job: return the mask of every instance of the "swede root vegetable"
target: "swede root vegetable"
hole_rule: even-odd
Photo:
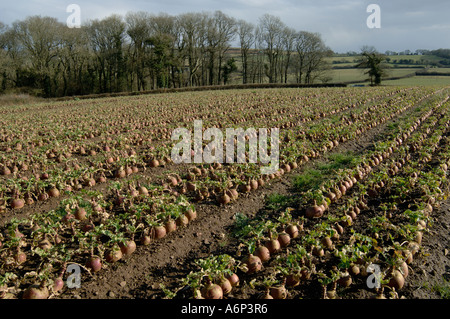
[[[202,295],[205,299],[223,299],[223,291],[221,287],[220,286],[209,281],[206,285],[201,291]]]
[[[322,217],[324,212],[322,207],[317,205],[315,205],[307,208],[305,212],[306,217],[311,218],[318,218]]]
[[[255,273],[261,270],[262,268],[262,263],[260,258],[259,257],[252,254],[250,254],[245,258],[244,258],[243,262],[247,267],[247,274],[250,274]]]
[[[226,278],[222,278],[219,284],[220,288],[221,288],[224,295],[226,295],[230,293],[232,289],[232,286],[230,281]]]
[[[40,201],[44,201],[49,199],[49,195],[45,192],[41,192],[38,196],[38,200]]]
[[[197,188],[196,184],[190,181],[188,181],[185,186],[188,192],[189,190],[189,192],[196,191],[197,189]]]
[[[331,250],[332,248],[333,250],[333,243],[330,237],[327,236],[321,239],[321,244],[326,248]]]
[[[178,181],[176,177],[174,176],[168,176],[166,180],[166,181],[170,186],[174,187],[178,185]]]
[[[249,184],[251,189],[252,190],[256,190],[258,187],[258,182],[255,180],[250,180]]]
[[[64,286],[64,281],[62,277],[62,275],[58,276],[60,277],[55,278],[54,282],[53,283],[53,287],[52,287],[54,292],[57,292],[61,290]]]
[[[188,217],[185,214],[181,214],[176,220],[176,226],[179,227],[184,227],[188,225],[189,221]]]
[[[86,263],[86,267],[90,269],[94,272],[97,272],[101,270],[102,266],[101,258],[96,256],[91,256]]]
[[[1,170],[0,171],[0,175],[5,175],[3,176],[9,175],[11,174],[11,170],[6,166],[3,166]]]
[[[48,195],[51,197],[58,197],[60,196],[60,192],[56,187],[52,187],[48,192]]]
[[[142,234],[142,236],[140,238],[140,244],[145,246],[150,245],[150,244],[152,241],[152,237],[150,235],[146,234]]]
[[[354,276],[356,276],[360,274],[360,267],[358,265],[354,264],[352,264],[349,268],[349,273]]]
[[[128,240],[124,243],[120,243],[119,246],[122,253],[123,257],[129,257],[131,254],[135,252],[136,248],[136,244],[134,240],[130,239],[131,240]]]
[[[104,173],[103,173],[97,177],[96,182],[99,183],[106,183],[107,179]]]
[[[247,193],[251,191],[251,186],[248,184],[243,184],[239,185],[238,189],[240,192]]]
[[[148,196],[149,193],[147,188],[143,186],[139,186],[138,189],[139,194],[142,196]]]
[[[40,285],[34,284],[28,287],[24,292],[22,296],[23,299],[48,299],[49,295],[49,292],[43,281]]]
[[[150,167],[154,168],[159,166],[160,164],[160,162],[158,160],[154,159],[152,159],[149,164]]]
[[[290,287],[294,287],[300,284],[300,275],[295,273],[294,274],[290,274],[286,276],[286,286]]]
[[[348,287],[350,286],[352,282],[352,278],[348,272],[346,272],[342,274],[342,277],[337,280],[337,283],[342,287]]]
[[[118,169],[115,173],[114,177],[117,178],[122,178],[126,177],[127,174],[123,167],[122,167]]]
[[[409,271],[408,266],[406,262],[404,260],[400,265],[400,270],[403,275],[403,276],[406,280],[407,275],[408,277]]]
[[[422,238],[423,236],[421,231],[417,231],[414,240],[416,242],[420,245],[422,241]]]
[[[193,209],[189,209],[185,212],[185,216],[189,219],[187,220],[191,221],[197,218],[197,214],[195,210]]]
[[[341,225],[337,223],[336,225],[335,223],[335,228],[338,234],[341,235],[344,233],[344,229]]]
[[[331,290],[327,290],[326,293],[326,298],[324,299],[336,299],[337,297],[337,293],[336,289],[337,283],[335,282],[334,281],[333,286]]]
[[[270,294],[273,298],[274,299],[286,299],[287,295],[287,291],[285,287],[285,283],[282,284],[282,285],[275,287],[271,287],[270,290]]]
[[[170,219],[165,223],[164,227],[166,228],[166,232],[169,233],[174,232],[177,228],[175,220],[171,219]]]
[[[30,192],[28,192],[25,196],[25,204],[28,205],[33,205],[34,203],[34,199],[32,197]]]
[[[321,257],[325,255],[325,253],[322,247],[318,246],[314,246],[312,249],[312,254],[317,257]]]
[[[260,245],[255,249],[254,254],[255,256],[259,257],[262,262],[267,262],[269,259],[270,261],[270,253],[269,249],[266,246]]]
[[[16,263],[17,264],[19,265],[23,263],[27,260],[27,255],[18,247],[16,252],[15,253],[14,259]]]
[[[278,236],[278,238],[277,239],[280,244],[281,247],[283,248],[287,247],[290,243],[291,239],[290,235],[285,232],[281,232]]]
[[[408,246],[408,250],[411,252],[412,256],[412,257],[419,251],[420,247],[420,245],[416,242],[412,241],[410,242],[409,242]]]
[[[291,170],[291,168],[289,164],[282,164],[281,167],[286,173],[289,173]]]
[[[259,178],[257,181],[258,185],[258,187],[263,187],[265,184],[265,182],[263,178]]]
[[[236,273],[232,273],[232,274],[226,277],[230,282],[230,284],[233,286],[231,287],[235,287],[239,285],[239,280],[240,282],[238,275]]]
[[[82,220],[86,219],[87,212],[86,211],[83,207],[77,207],[75,211],[74,216],[76,219],[81,221]]]
[[[20,209],[24,207],[25,203],[24,199],[18,197],[11,199],[11,208],[16,209]]]
[[[133,170],[130,166],[126,165],[125,170],[125,172],[127,176],[132,174],[133,172]]]
[[[391,278],[388,283],[388,285],[396,290],[398,290],[402,289],[405,283],[405,281],[404,277],[399,270],[395,269],[392,272]]]
[[[292,238],[297,238],[299,235],[299,230],[297,226],[293,224],[290,224],[285,228],[285,232]]]
[[[258,299],[274,299],[270,293],[270,289],[268,287],[267,290],[258,297]]]
[[[405,261],[407,264],[411,264],[413,260],[413,256],[412,252],[407,249],[406,249],[402,252],[404,257],[406,257]]]
[[[226,205],[226,204],[230,203],[231,199],[230,196],[225,193],[221,194],[220,193],[217,197],[217,199],[218,203],[222,205]]]
[[[266,246],[270,254],[275,254],[281,249],[281,245],[278,239],[271,238],[265,242],[265,246]]]
[[[311,276],[311,271],[306,268],[305,268],[301,270],[300,273],[301,276],[300,277],[301,280],[306,281],[304,280],[309,280]]]
[[[155,239],[159,239],[165,237],[167,232],[165,227],[161,225],[156,226],[152,227],[152,233]]]
[[[110,263],[113,263],[119,261],[123,256],[123,254],[121,250],[118,246],[114,246],[105,253],[105,260]]]
[[[232,189],[227,190],[226,194],[233,200],[236,200],[239,196],[239,192],[234,188],[230,188]]]

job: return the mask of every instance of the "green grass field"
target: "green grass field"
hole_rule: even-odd
[[[332,82],[340,82],[361,81],[365,81],[368,77],[364,72],[364,70],[360,69],[332,69],[331,72]],[[403,69],[388,69],[388,77],[398,77],[413,73],[419,69],[411,68],[405,68]]]
[[[429,67],[431,63],[439,62],[440,58],[436,56],[426,55],[397,55],[393,56],[389,56],[387,61],[388,71],[387,77],[400,77],[423,70],[421,68]],[[361,84],[367,80],[367,75],[365,75],[363,70],[357,69],[352,69],[358,62],[359,56],[335,56],[329,58],[328,61],[333,68],[330,75],[332,80],[330,82],[352,82],[361,81]],[[415,77],[396,80],[384,80],[382,84],[389,85],[445,85],[450,83],[450,77],[446,76],[415,76]],[[450,73],[450,68],[439,68],[433,67],[428,70],[428,72],[446,73]],[[410,63],[401,63],[401,61],[410,61]]]
[[[397,80],[393,80],[383,81],[382,84],[385,85],[390,85],[413,86],[436,86],[449,85],[450,87],[450,76],[416,76],[414,77],[401,79]]]
[[[430,64],[438,62],[443,59],[436,56],[430,55],[393,55],[391,56],[387,56],[387,62],[389,65],[406,66],[410,65],[419,66],[426,66]],[[334,66],[340,67],[345,66],[354,66],[357,62],[359,58],[358,56],[334,56],[327,59]],[[399,64],[401,60],[411,60],[413,64]]]

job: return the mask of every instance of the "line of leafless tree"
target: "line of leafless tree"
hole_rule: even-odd
[[[160,88],[175,88],[192,86],[221,85],[241,83],[310,83],[327,81],[325,57],[332,53],[322,40],[320,34],[296,30],[286,26],[280,18],[269,14],[262,16],[256,24],[234,19],[220,11],[215,12],[187,13],[176,16],[165,14],[154,15],[146,12],[129,12],[125,16],[113,15],[100,20],[92,20],[77,28],[70,28],[53,17],[32,16],[8,26],[0,22],[0,92],[21,88],[30,88],[39,94],[47,97],[101,93],[148,90]]]

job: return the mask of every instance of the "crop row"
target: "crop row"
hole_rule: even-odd
[[[263,186],[267,182],[303,165],[312,158],[316,158],[338,146],[340,143],[356,139],[362,134],[398,116],[415,105],[419,105],[428,96],[420,98],[417,104],[395,103],[388,105],[377,105],[369,109],[361,108],[352,114],[353,119],[346,122],[341,119],[337,121],[332,119],[328,122],[324,118],[319,124],[308,127],[292,128],[285,136],[280,156],[279,170],[273,174],[263,175],[260,170],[261,164],[248,164],[249,151],[246,152],[247,160],[245,164],[222,165],[217,163],[208,169],[202,165],[191,167],[186,175],[182,177],[183,181],[176,189],[198,201],[214,197],[219,204],[227,204],[238,198],[239,192],[244,194]],[[316,127],[327,127],[319,132]],[[433,101],[438,98],[434,97]]]
[[[58,208],[45,213],[32,215],[22,220],[12,219],[3,227],[0,239],[0,251],[2,263],[0,267],[0,287],[4,297],[22,296],[26,298],[47,297],[61,290],[64,284],[63,278],[68,264],[77,264],[91,273],[96,272],[124,258],[128,258],[136,248],[136,243],[146,245],[187,224],[196,217],[195,209],[188,192],[196,189],[198,185],[190,188],[188,183],[193,175],[196,182],[212,173],[216,174],[216,182],[220,182],[231,190],[257,176],[259,165],[221,165],[217,163],[206,167],[190,167],[187,175],[181,178],[181,174],[171,173],[164,179],[163,185],[151,182],[138,173],[135,179],[120,179],[137,171],[124,171],[121,177],[117,173],[121,167],[112,169],[114,180],[108,183],[108,193],[102,193],[94,190],[71,194],[61,200]],[[372,115],[362,106],[356,109],[352,120],[345,123],[338,123],[342,118],[337,115],[335,129],[331,131],[331,123],[328,131],[338,134],[339,130],[345,132],[344,140],[355,139],[361,133],[382,123],[410,109],[413,105],[398,99],[382,105],[376,104],[372,109]],[[316,157],[334,147],[323,145],[321,140],[332,137],[316,133],[312,134],[304,127],[300,127],[301,134],[291,136],[295,139],[287,139],[285,143],[290,143],[289,152],[297,154],[293,158],[282,152],[282,158],[302,164],[305,160],[305,156]],[[417,91],[412,101],[419,102],[432,95],[432,91],[423,97]],[[243,174],[245,179],[233,179],[232,170]],[[277,172],[278,177],[290,170],[285,166]],[[223,190],[211,189],[207,192],[221,194]],[[289,210],[282,218],[290,219]],[[248,192],[249,185],[239,191]],[[303,153],[308,147],[311,152]],[[333,138],[342,138],[339,134]],[[131,152],[131,157],[138,157]],[[195,200],[203,200],[207,196]]]
[[[172,145],[167,140],[159,142],[144,134],[149,134],[141,124],[146,118],[136,121],[136,127],[133,131],[139,131],[138,137],[130,138],[121,136],[119,128],[117,132],[107,132],[101,137],[96,137],[92,127],[88,138],[101,138],[100,142],[95,142],[92,147],[70,140],[70,134],[74,134],[73,123],[65,123],[65,133],[55,134],[54,140],[33,140],[34,135],[45,136],[40,128],[24,129],[31,137],[32,141],[25,145],[26,139],[21,136],[20,141],[12,147],[6,146],[15,152],[4,154],[0,160],[4,177],[0,186],[0,210],[5,211],[9,208],[21,208],[38,200],[46,200],[50,197],[57,197],[62,193],[71,192],[103,182],[108,178],[124,177],[143,169],[171,163],[170,150]],[[387,96],[388,101],[380,105],[371,106],[371,104],[353,103],[351,107],[353,110],[349,119],[335,115],[330,123],[324,119],[320,120],[321,125],[325,125],[334,133],[325,139],[317,133],[319,126],[307,126],[303,143],[299,147],[305,150],[312,150],[312,156],[316,153],[313,148],[325,149],[330,142],[337,144],[338,132],[342,130],[341,142],[362,131],[351,129],[360,118],[370,117],[370,111],[394,104],[406,105],[410,101],[417,101],[419,97],[424,97],[423,92],[418,90],[410,100],[405,100],[404,92],[400,91],[389,92]],[[311,120],[311,115],[303,114],[290,114],[286,116],[286,107],[279,107],[279,117],[275,117],[278,127],[292,127],[299,122]],[[242,118],[245,122],[229,120],[222,121],[206,116],[209,122],[213,125],[220,123],[224,125],[238,125],[256,126],[262,124],[253,117],[247,117],[245,113]],[[322,110],[322,116],[337,114],[350,108],[341,101],[337,107],[330,107],[314,105],[314,111]],[[268,109],[262,104],[257,107],[258,112]],[[322,140],[322,145],[310,145],[313,141]],[[260,117],[267,124],[267,114],[263,113]],[[170,129],[162,125],[161,131],[168,133]],[[15,135],[5,129],[4,136]],[[288,160],[289,151],[281,155]],[[109,120],[111,125],[118,126],[114,120]],[[341,126],[332,122],[345,121]],[[115,139],[110,138],[114,133],[119,134]],[[213,115],[215,108],[206,113]],[[286,141],[294,137],[287,136]],[[288,143],[288,148],[295,148]],[[262,101],[267,101],[265,96]]]
[[[199,270],[188,275],[182,283],[192,288],[194,298],[220,298],[230,293],[240,278],[247,278],[246,286],[265,288],[262,298],[286,298],[289,288],[295,295],[294,287],[311,286],[310,282],[317,281],[322,287],[322,298],[335,298],[338,286],[344,288],[350,286],[356,279],[368,283],[359,278],[367,279],[371,271],[377,270],[376,274],[379,285],[378,297],[384,297],[383,290],[388,286],[394,295],[403,286],[408,273],[408,266],[417,252],[433,206],[448,196],[447,166],[450,162],[450,158],[447,134],[450,122],[447,99],[435,108],[440,112],[436,118],[427,113],[415,121],[411,118],[409,133],[399,132],[393,142],[398,146],[393,154],[398,156],[397,160],[371,162],[371,168],[366,176],[355,182],[359,189],[350,196],[345,196],[339,201],[334,200],[337,206],[326,217],[316,216],[321,222],[309,223],[303,216],[294,220],[291,207],[275,215],[268,215],[250,222],[246,219],[238,220],[239,228],[238,236],[246,239],[244,246],[251,252],[242,261],[226,255],[214,256],[197,262]],[[374,209],[382,213],[370,219],[363,215],[370,214],[369,206],[375,199],[383,201]],[[364,220],[362,230],[352,229],[357,217]],[[376,194],[367,195],[367,189],[375,185],[380,188]],[[401,176],[407,174],[413,181],[406,185]],[[437,157],[437,163],[427,166],[433,154]],[[262,271],[263,265],[269,264],[263,276],[254,275]],[[418,186],[423,196],[417,198],[415,192]],[[421,127],[421,132],[416,132],[419,123],[425,123]],[[419,149],[429,149],[429,153],[416,151]],[[290,247],[282,255],[280,251],[286,247]],[[385,267],[382,271],[373,265]],[[403,144],[405,139],[411,142]]]

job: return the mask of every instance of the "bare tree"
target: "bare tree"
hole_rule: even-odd
[[[235,27],[235,21],[220,11],[217,11],[207,17],[206,44],[206,48],[208,56],[207,64],[208,74],[208,84],[212,85],[221,83],[221,71],[225,53],[230,48],[230,42],[235,35],[236,30]]]
[[[313,83],[315,79],[322,75],[325,70],[325,57],[330,56],[331,50],[327,48],[321,38],[320,34],[303,31],[297,33],[295,40],[295,46],[297,53],[297,61],[296,66],[297,72],[297,83],[302,83],[308,84]]]
[[[112,15],[103,19],[90,21],[79,28],[70,29],[53,18],[36,16],[15,22],[11,28],[0,23],[0,90],[4,91],[8,87],[28,87],[47,96],[144,90],[154,88],[228,84],[232,81],[231,74],[235,72],[237,65],[235,59],[228,54],[236,36],[240,45],[240,57],[242,68],[242,83],[288,83],[294,71],[298,83],[311,83],[318,79],[325,80],[326,63],[324,58],[329,51],[318,34],[307,32],[297,32],[283,23],[279,17],[265,13],[256,26],[243,20],[238,21],[220,11],[214,12],[189,13],[173,16],[164,13],[155,15],[144,12],[129,12],[126,16]]]
[[[223,63],[226,53],[231,46],[231,42],[235,38],[237,30],[236,20],[233,18],[226,15],[220,11],[216,11],[214,14],[214,21],[215,19],[219,38],[218,49],[218,73],[217,84],[220,84],[222,81],[222,77]]]
[[[22,21],[14,22],[13,24],[14,36],[17,37],[18,43],[25,51],[27,55],[31,70],[36,76],[36,80],[39,87],[45,96],[50,96],[52,91],[52,78],[54,69],[52,63],[57,57],[57,49],[60,44],[59,30],[64,26],[54,18],[37,16],[32,16]]]
[[[295,41],[295,47],[297,55],[296,56],[296,73],[297,83],[302,83],[302,80],[306,63],[307,47],[309,33],[305,31],[301,31],[296,34]]]
[[[187,60],[188,74],[188,78],[187,83],[190,87],[199,83],[198,73],[200,69],[202,54],[205,49],[206,34],[207,24],[206,26],[207,17],[205,13],[185,13],[178,16],[178,21],[181,33],[183,44],[183,57]]]
[[[58,63],[58,68],[60,71],[60,77],[63,83],[60,85],[55,93],[58,95],[78,95],[86,93],[86,89],[94,84],[94,78],[89,79],[90,85],[84,82],[86,81],[85,75],[91,59],[88,49],[88,40],[87,35],[84,29],[72,28],[61,28],[60,35],[61,45],[57,47]]]
[[[237,24],[240,46],[242,66],[242,78],[243,84],[248,83],[249,79],[249,52],[253,45],[255,41],[255,35],[254,33],[255,27],[253,24],[249,23],[244,20],[239,20]]]
[[[289,68],[291,64],[291,57],[294,50],[295,37],[296,33],[295,29],[287,27],[282,30],[281,37],[282,44],[283,50],[283,59],[281,59],[282,64],[281,65],[281,69],[285,72],[281,72],[281,82],[288,83],[288,78]]]
[[[171,86],[175,86],[177,81],[177,74],[182,70],[182,61],[177,50],[177,45],[179,42],[180,37],[178,25],[176,17],[163,13],[151,16],[150,20],[150,24],[152,28],[152,38],[158,45],[159,50],[157,55],[160,60],[162,58],[166,61],[160,61],[158,66],[162,69],[158,71],[164,79],[163,82],[165,87]]]
[[[124,64],[123,47],[125,35],[125,30],[126,26],[121,17],[117,15],[113,15],[102,20],[94,20],[90,22],[87,29],[91,43],[91,47],[96,57],[98,62],[96,67],[99,74],[99,85],[102,92],[118,92],[122,90],[124,82]]]
[[[280,18],[269,14],[266,14],[261,17],[259,22],[260,34],[262,40],[265,45],[265,52],[268,59],[268,65],[266,68],[266,74],[269,80],[269,83],[275,83],[277,76],[277,65],[278,59],[282,50],[282,36],[281,38],[282,31],[285,27],[284,23],[282,22]]]
[[[7,41],[8,43],[6,36],[7,27],[4,23],[0,22],[0,74],[1,78],[0,89],[0,93],[5,91],[7,87],[8,77],[8,65],[10,61],[9,57],[6,50],[5,50],[7,46]]]
[[[252,57],[251,69],[252,71],[252,83],[264,83],[265,55],[265,44],[262,35],[262,28],[258,25],[255,30],[254,53]]]
[[[145,41],[149,38],[151,33],[150,18],[150,14],[140,11],[142,12],[136,12],[128,13],[125,18],[127,34],[132,43],[129,48],[130,52],[130,57],[129,62],[130,66],[129,85],[133,89],[134,77],[135,74],[136,78],[137,90],[139,91],[147,89],[146,74],[146,58]]]

